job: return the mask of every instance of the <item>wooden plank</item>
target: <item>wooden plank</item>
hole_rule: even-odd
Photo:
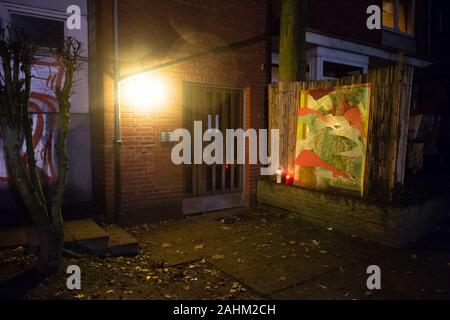
[[[229,116],[230,116],[229,104],[225,103],[227,102],[225,101],[221,104],[221,116],[222,120],[221,122],[222,126],[222,130],[226,131],[225,130],[230,128]],[[226,184],[226,174],[227,174],[226,170],[225,165],[223,165],[219,168],[221,168],[221,192],[223,193],[227,191]],[[225,93],[222,97],[222,94],[220,98],[225,99],[226,95]]]
[[[197,87],[190,85],[191,93],[191,97],[190,106],[192,115],[191,120],[192,124],[191,125],[191,135],[193,138],[194,130],[194,121],[199,119],[199,112],[198,99],[199,93]],[[199,174],[198,169],[198,165],[194,163],[194,151],[191,155],[192,161],[192,196],[197,197],[199,191],[198,186],[199,182],[198,177]],[[195,150],[194,147],[194,141],[195,140],[191,139],[191,150]]]
[[[231,90],[227,94],[227,100],[230,106],[230,127],[231,129],[235,129],[239,128],[238,121],[237,117],[238,117],[239,106],[236,104],[236,100],[234,99],[234,95]],[[236,152],[235,151],[234,158],[234,163],[228,165],[228,170],[230,177],[230,192],[236,192],[234,184],[235,185],[234,181],[235,171],[236,156]]]
[[[210,112],[212,116],[212,121],[211,128],[220,128],[221,126],[216,121],[216,114],[219,114],[221,111],[220,100],[220,96],[218,97],[214,89],[213,94],[213,102],[211,106]],[[212,193],[215,194],[216,192],[216,164],[214,164],[210,167],[211,173],[211,179]]]
[[[238,109],[238,124],[239,128],[244,128],[245,127],[243,121],[244,117],[243,112],[244,112],[243,107],[243,95],[242,91],[238,91],[234,96],[234,97],[237,101]],[[239,167],[239,174],[238,191],[242,192],[243,191],[244,171],[244,165],[240,164]],[[237,147],[234,149],[237,150]],[[244,152],[244,156],[245,158],[245,154]],[[237,159],[236,155],[235,158]]]
[[[212,95],[211,97],[210,88],[202,87],[198,87],[199,94],[198,97],[198,120],[202,120],[202,134],[205,130],[208,123],[208,107],[211,103]],[[197,169],[198,197],[207,194],[206,185],[206,169],[204,164],[198,164]],[[205,143],[203,142],[203,148],[205,147]]]
[[[400,132],[398,148],[397,165],[397,173],[396,182],[403,184],[404,180],[405,171],[406,163],[406,157],[408,138],[408,132],[410,113],[410,104],[412,91],[412,87],[413,75],[414,69],[410,66],[405,67],[402,81],[402,94],[401,115]]]

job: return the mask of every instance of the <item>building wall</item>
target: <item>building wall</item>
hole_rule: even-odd
[[[0,21],[2,28],[10,23],[11,12],[65,22],[67,17],[66,10],[69,5],[78,5],[81,10],[81,30],[74,30],[64,29],[64,36],[71,36],[81,41],[83,48],[82,58],[84,61],[81,69],[76,76],[74,88],[75,92],[71,99],[72,107],[72,116],[71,129],[68,136],[68,148],[70,165],[69,178],[66,195],[66,203],[87,202],[91,200],[92,190],[90,130],[90,125],[88,99],[88,63],[87,58],[88,54],[87,9],[85,0],[54,0],[50,1],[30,0],[12,0],[8,1],[0,1]],[[10,189],[5,168],[2,161],[0,163],[0,224],[15,224],[27,222],[27,214],[16,191]],[[38,78],[32,81],[32,90],[54,96],[53,92],[49,87],[43,88],[42,84]],[[52,59],[48,51],[38,50],[36,56],[39,61],[48,61]],[[48,68],[45,66],[34,69],[35,75],[48,77]],[[48,135],[48,131],[44,130],[42,141]],[[0,161],[3,157],[3,153],[0,146]],[[44,115],[43,117],[50,117],[53,115]],[[46,158],[47,163],[52,162]]]
[[[267,80],[265,40],[261,38],[238,48],[231,48],[224,52],[186,61],[157,71],[151,75],[162,77],[169,87],[167,99],[164,104],[143,112],[137,110],[122,98],[122,198],[123,206],[120,221],[125,224],[171,218],[181,216],[183,184],[182,166],[173,165],[170,158],[171,148],[160,146],[160,131],[172,131],[183,126],[183,82],[187,81],[217,86],[240,88],[245,91],[245,113],[246,127],[259,128],[264,126],[264,100]],[[119,1],[120,47],[120,70],[121,74],[160,64],[201,52],[263,35],[265,31],[265,0],[238,1],[234,0],[227,1],[213,0],[194,1],[182,0],[134,1]],[[96,1],[90,5],[90,13],[96,17],[95,28],[90,36],[96,38],[96,48],[92,55],[96,71],[96,96],[91,98],[91,107],[93,119],[94,187],[96,198],[102,204],[107,217],[112,218],[114,214],[113,112],[112,49],[112,32],[111,1]],[[246,205],[255,204],[256,180],[259,167],[247,165],[245,183]]]
[[[308,1],[308,28],[332,35],[376,45],[381,45],[381,32],[378,30],[369,30],[366,26],[366,22],[369,15],[365,12],[370,5],[379,5],[381,8],[382,0],[349,0],[339,1],[317,0],[315,1]]]

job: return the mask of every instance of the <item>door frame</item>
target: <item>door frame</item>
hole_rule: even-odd
[[[246,162],[242,165],[242,191],[238,192],[233,192],[221,194],[192,197],[186,197],[184,191],[186,180],[184,168],[183,171],[183,188],[182,211],[183,215],[195,214],[215,211],[239,207],[243,207],[245,204],[246,174]],[[242,88],[205,83],[188,81],[183,81],[182,106],[183,104],[183,119],[184,119],[186,107],[185,106],[185,89],[187,85],[189,85],[214,88],[219,89],[237,90],[241,92],[242,101],[242,128],[245,132],[246,128],[247,93],[245,88]],[[246,161],[247,161],[246,151],[244,155]]]

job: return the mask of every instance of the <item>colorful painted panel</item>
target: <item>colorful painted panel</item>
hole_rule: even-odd
[[[62,85],[64,78],[64,67],[58,63],[53,61],[49,61],[40,60],[34,62],[33,71],[34,78],[32,79],[29,107],[33,124],[33,143],[35,147],[35,151],[37,166],[43,177],[50,181],[56,178],[56,160],[54,148],[57,127],[56,116],[59,110],[57,100],[52,89],[56,85]],[[6,161],[4,153],[2,140],[0,135],[0,181],[8,182],[8,175]],[[21,153],[25,155],[25,145]]]
[[[297,134],[294,185],[323,190],[336,188],[363,193],[364,169],[370,108],[370,84],[355,85],[332,88],[309,89],[301,92],[299,104],[297,111]]]

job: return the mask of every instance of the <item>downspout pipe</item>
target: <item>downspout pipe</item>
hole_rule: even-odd
[[[119,37],[118,4],[118,0],[113,0],[113,29],[114,71],[114,196],[114,218],[116,223],[117,223],[121,214],[122,204],[122,200],[121,196],[122,192],[121,187],[121,147],[122,141],[121,137],[120,94],[120,81],[119,58]]]

